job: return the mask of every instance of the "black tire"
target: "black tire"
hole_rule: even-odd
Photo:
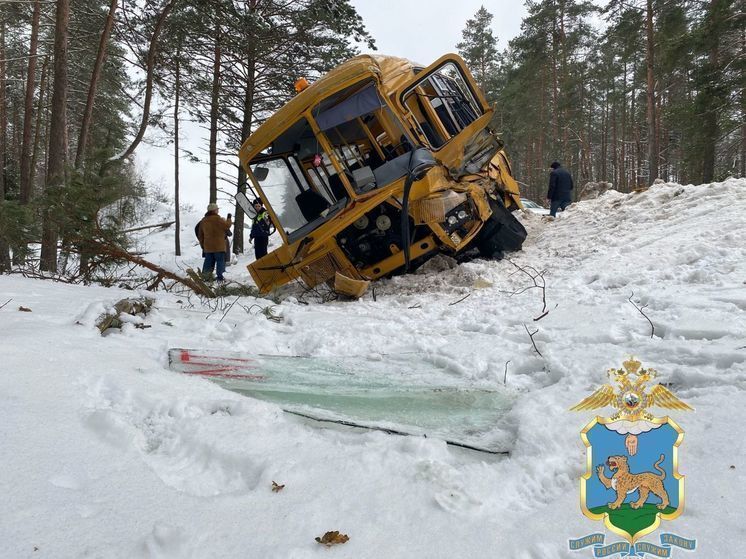
[[[486,222],[478,237],[477,246],[482,255],[488,257],[501,257],[503,251],[516,251],[521,249],[528,232],[512,213],[500,203],[490,199],[490,203],[493,213]]]

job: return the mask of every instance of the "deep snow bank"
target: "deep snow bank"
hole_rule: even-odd
[[[578,557],[566,551],[567,539],[602,529],[579,514],[578,481],[586,458],[577,432],[592,416],[566,411],[606,379],[603,371],[633,354],[657,369],[679,397],[695,406],[696,413],[675,415],[687,432],[681,455],[681,471],[687,475],[687,511],[674,525],[677,533],[699,539],[698,557],[730,557],[733,540],[743,540],[746,509],[745,443],[737,434],[746,417],[746,300],[746,180],[700,186],[658,185],[641,194],[608,193],[595,200],[576,204],[552,223],[524,215],[530,236],[522,251],[501,262],[476,260],[454,268],[378,282],[376,301],[302,305],[290,296],[274,309],[285,318],[278,324],[237,304],[226,314],[171,294],[159,294],[145,331],[126,324],[121,333],[100,337],[89,317],[129,292],[0,277],[0,316],[3,355],[0,378],[0,487],[7,503],[0,520],[0,557],[327,557]],[[325,429],[299,422],[274,406],[232,394],[204,380],[179,376],[164,369],[167,347],[197,347],[292,355],[356,355],[384,360],[387,353],[429,363],[434,376],[471,387],[502,388],[515,399],[514,408],[489,433],[490,442],[512,448],[509,460],[449,450],[442,441]],[[190,246],[181,260],[168,255],[172,241],[167,232],[144,235],[142,243],[177,268],[199,260],[198,248]],[[329,529],[349,534],[350,542],[330,551],[312,541]],[[548,315],[535,322],[543,311],[542,294],[529,275],[544,272]],[[646,306],[656,332],[631,303]],[[287,486],[280,494],[270,491],[272,480]],[[245,268],[229,268],[229,274],[246,277]],[[525,328],[535,333],[536,354]]]

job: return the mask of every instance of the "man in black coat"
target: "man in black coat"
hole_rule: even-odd
[[[547,201],[550,206],[550,215],[554,217],[558,210],[563,211],[572,201],[573,180],[569,172],[561,167],[560,163],[555,161],[550,166],[552,170],[549,179],[549,186],[547,196]]]

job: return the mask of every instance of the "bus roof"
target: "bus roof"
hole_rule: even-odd
[[[381,92],[388,97],[414,76],[415,64],[407,59],[390,56],[365,54],[357,56],[348,60],[330,71],[299,93],[263,123],[241,146],[239,156],[242,164],[247,164],[281,132],[300,118],[303,112],[315,105],[333,93],[366,78],[373,77],[378,83]]]

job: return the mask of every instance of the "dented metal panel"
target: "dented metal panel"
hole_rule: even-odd
[[[507,209],[520,207],[519,191],[500,140],[491,127],[493,112],[460,57],[449,53],[425,69],[401,58],[363,55],[347,61],[306,88],[268,120],[241,147],[240,158],[255,191],[259,194],[284,241],[282,246],[248,268],[263,293],[298,277],[311,287],[324,283],[332,284],[338,273],[353,280],[372,280],[415,267],[437,252],[457,253],[475,250],[486,256],[500,253],[503,248],[519,248],[527,232]]]

